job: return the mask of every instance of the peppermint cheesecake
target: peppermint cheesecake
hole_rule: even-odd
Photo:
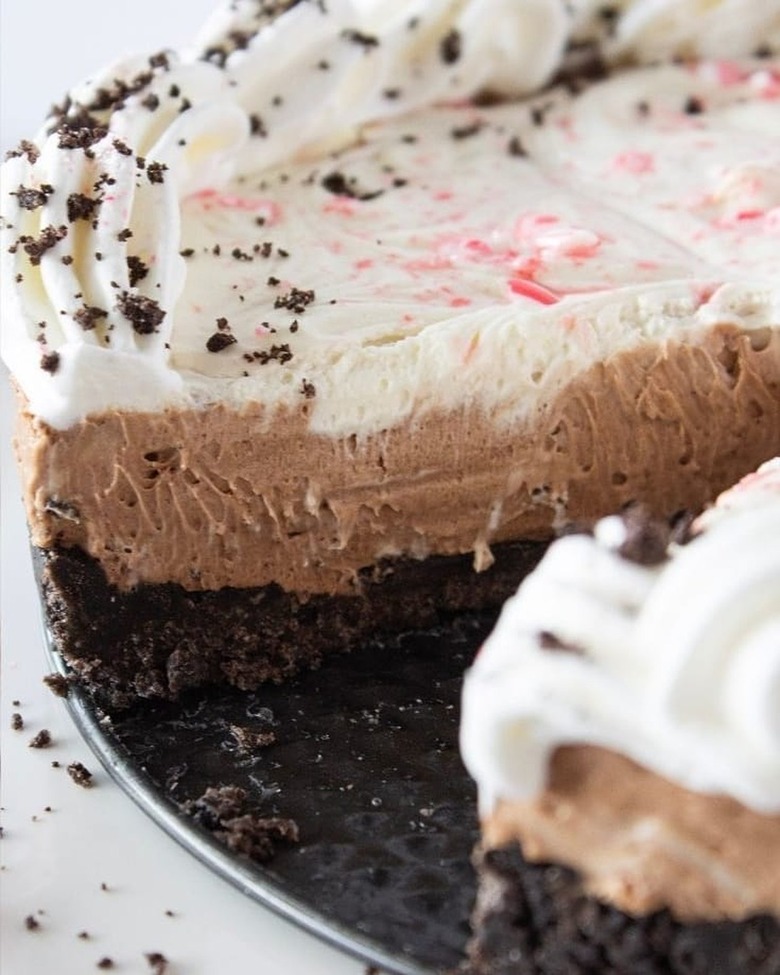
[[[465,680],[461,753],[478,783],[484,840],[477,860],[482,878],[472,950],[476,972],[628,971],[766,973],[780,967],[780,487],[780,459],[773,460],[729,491],[693,525],[691,538],[683,545],[635,509],[598,521],[593,534],[570,535],[553,543],[541,563],[508,602]]]
[[[88,684],[115,705],[223,680],[244,687],[285,676],[379,627],[427,625],[443,611],[499,603],[560,527],[640,500],[659,515],[701,506],[780,447],[780,286],[778,276],[780,65],[770,50],[778,31],[778,4],[726,5],[697,21],[657,4],[469,3],[226,3],[186,53],[163,52],[122,64],[71,92],[34,141],[21,143],[2,168],[2,349],[19,394],[18,452],[30,529],[51,628],[62,654]],[[752,8],[732,34],[733,7]],[[641,67],[662,55],[682,63]]]

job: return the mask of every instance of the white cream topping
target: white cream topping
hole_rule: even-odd
[[[557,746],[584,743],[609,748],[690,790],[729,795],[762,813],[780,811],[780,494],[776,489],[777,468],[764,467],[720,504],[722,515],[685,547],[671,547],[669,560],[653,568],[630,563],[618,554],[625,524],[617,516],[600,521],[594,536],[576,535],[559,539],[505,607],[499,621],[468,674],[464,686],[461,744],[464,761],[479,785],[481,807],[487,812],[498,798],[532,798],[544,789],[549,759]],[[544,649],[542,632],[577,650]]]
[[[434,404],[478,396],[489,409],[501,401],[509,421],[606,352],[669,335],[694,337],[714,321],[756,329],[780,321],[777,250],[780,211],[777,62],[713,64],[619,76],[574,99],[559,91],[530,106],[421,108],[434,101],[459,101],[483,88],[519,95],[544,83],[559,64],[570,32],[600,18],[586,4],[572,20],[557,0],[485,0],[321,5],[309,0],[273,19],[254,1],[225,4],[180,62],[128,61],[73,93],[109,126],[107,136],[86,148],[59,148],[59,134],[38,138],[39,159],[16,157],[3,167],[3,355],[36,413],[58,428],[105,408],[150,409],[217,401],[296,405],[313,388],[311,426],[319,431],[370,433]],[[129,87],[142,69],[153,76],[112,113],[93,104],[121,78]],[[89,219],[68,220],[71,193],[101,201]],[[55,190],[34,210],[19,206],[18,187]],[[223,318],[233,343],[215,353],[205,348]],[[333,172],[356,180],[345,196],[322,185]],[[275,307],[294,288],[316,296],[302,306]],[[66,231],[36,262],[36,241]],[[530,157],[517,159],[506,151],[513,136]],[[684,110],[690,97],[704,101],[705,114]],[[196,60],[208,49],[214,64]]]

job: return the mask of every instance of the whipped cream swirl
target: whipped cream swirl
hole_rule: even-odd
[[[509,603],[466,678],[461,743],[465,763],[479,784],[481,806],[487,811],[499,797],[529,798],[543,791],[550,756],[557,746],[584,743],[611,749],[687,789],[728,795],[763,814],[780,811],[780,492],[766,488],[771,471],[765,468],[752,484],[753,505],[745,502],[752,483],[741,484],[741,503],[720,502],[721,516],[685,547],[672,546],[667,560],[658,566],[634,565],[619,554],[625,523],[617,516],[600,521],[593,536],[575,535],[559,539]]]

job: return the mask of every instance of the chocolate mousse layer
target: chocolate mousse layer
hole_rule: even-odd
[[[545,792],[527,801],[503,800],[483,823],[483,841],[488,848],[502,847],[520,841],[526,861],[566,863],[577,869],[586,892],[632,915],[646,915],[666,907],[681,921],[739,919],[764,912],[780,916],[780,816],[760,814],[729,797],[691,792],[609,750],[585,745],[559,748],[553,756]]]
[[[361,590],[360,572],[385,558],[472,554],[477,571],[491,565],[493,544],[524,538],[545,539],[569,520],[590,520],[638,499],[663,516],[682,508],[698,509],[738,478],[780,450],[780,328],[745,332],[726,326],[713,328],[699,344],[677,342],[649,343],[611,357],[529,405],[522,420],[486,414],[478,402],[465,403],[457,414],[432,409],[366,439],[325,437],[310,431],[305,403],[299,413],[271,414],[254,402],[237,411],[222,405],[180,412],[100,414],[64,430],[54,430],[22,408],[17,443],[33,544],[43,549],[78,547],[101,566],[109,583],[124,591],[141,583],[176,584],[191,592],[276,585],[288,593],[346,595]]]

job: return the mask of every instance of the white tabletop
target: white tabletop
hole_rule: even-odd
[[[365,966],[307,935],[250,900],[200,864],[151,822],[102,770],[73,725],[62,702],[41,683],[47,670],[19,490],[10,450],[11,400],[4,375],[2,379],[2,536],[1,561],[2,667],[0,687],[0,746],[2,750],[3,863],[0,878],[0,969],[4,975],[81,975],[95,970],[100,959],[110,957],[118,974],[152,973],[146,954],[160,951],[169,961],[166,975],[276,975],[363,975]],[[213,4],[210,0],[0,0],[0,87],[3,151],[37,129],[44,112],[70,85],[118,55],[133,51],[153,51],[187,39]],[[79,760],[94,773],[94,788],[82,789],[69,778],[64,766]],[[29,740],[44,727],[50,731],[53,743],[46,749],[29,748]],[[21,713],[25,727],[11,730],[12,713]],[[39,926],[29,931],[25,918],[33,917]]]

